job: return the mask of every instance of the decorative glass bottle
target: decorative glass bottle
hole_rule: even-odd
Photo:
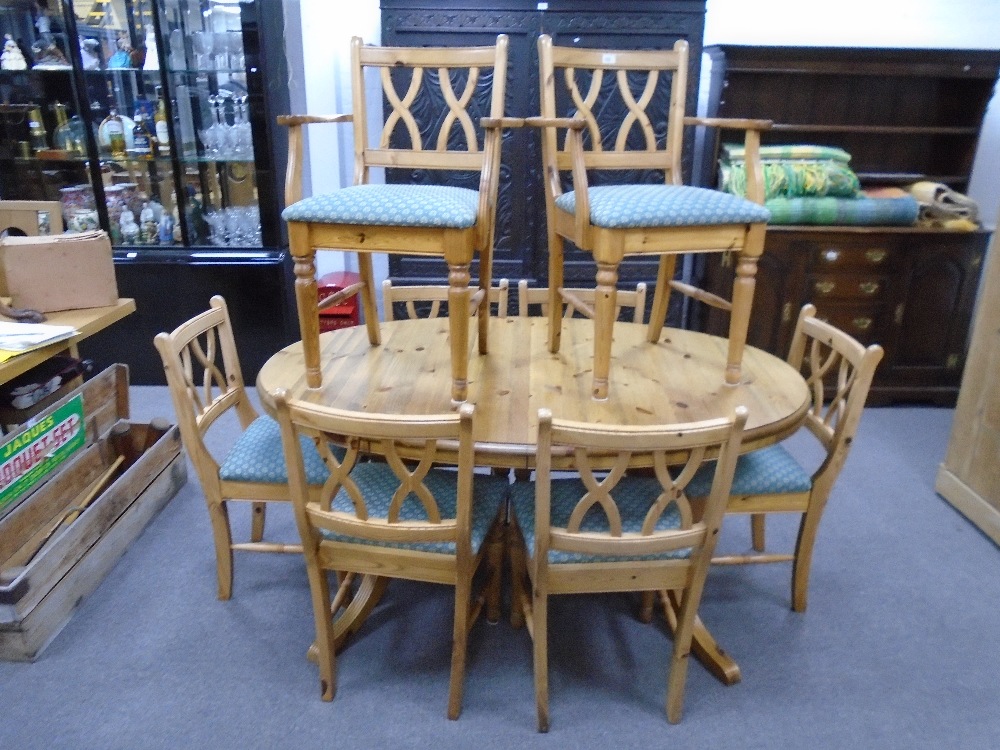
[[[109,97],[109,113],[102,123],[99,129],[107,140],[110,153],[112,157],[122,159],[126,158],[126,144],[123,121],[117,109],[111,84],[109,81],[108,85]]]

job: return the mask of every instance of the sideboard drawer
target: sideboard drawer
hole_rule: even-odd
[[[825,303],[819,302],[817,306],[817,317],[830,323],[841,330],[849,334],[866,346],[872,343],[882,343],[882,338],[886,325],[886,309],[884,305],[876,304]]]
[[[878,298],[883,295],[891,282],[891,278],[870,274],[816,274],[807,276],[807,297],[818,304],[824,299],[850,299],[861,300]]]
[[[832,237],[827,240],[819,239],[803,244],[810,256],[810,266],[815,273],[848,271],[869,272],[878,274],[894,272],[899,268],[900,262],[897,248],[894,239],[884,236],[861,239],[844,240]]]

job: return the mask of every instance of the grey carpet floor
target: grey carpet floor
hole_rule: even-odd
[[[798,615],[788,609],[789,567],[780,565],[712,569],[701,608],[704,621],[742,668],[742,683],[725,688],[693,660],[689,672],[683,722],[669,726],[663,708],[670,639],[662,618],[647,626],[634,619],[635,599],[623,596],[554,597],[550,614],[551,733],[536,734],[529,637],[506,622],[476,625],[470,640],[463,714],[457,722],[445,719],[452,605],[447,587],[393,583],[383,601],[338,660],[338,693],[332,704],[320,701],[316,666],[304,658],[314,634],[308,588],[301,557],[237,554],[234,598],[217,601],[214,560],[207,516],[195,473],[35,663],[0,663],[0,748],[553,748],[668,747],[767,748],[997,748],[1000,739],[1000,549],[933,492],[934,478],[946,446],[954,411],[931,408],[867,409],[856,444],[828,506],[815,555],[808,612]],[[173,415],[164,387],[132,387],[134,421]],[[745,519],[727,519],[721,546],[736,550],[747,547]],[[269,516],[269,535],[294,541],[296,528],[286,507]],[[795,525],[779,522],[770,529],[773,543],[792,545]],[[812,446],[797,439],[792,447],[806,459]],[[246,514],[240,515],[235,534],[246,534]]]

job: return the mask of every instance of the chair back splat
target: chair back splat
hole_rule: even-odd
[[[548,35],[539,36],[540,115],[524,122],[542,128],[542,156],[544,164],[550,292],[550,351],[560,350],[560,300],[573,295],[564,285],[563,244],[567,240],[592,256],[596,266],[593,318],[595,324],[593,397],[608,398],[612,337],[620,263],[626,256],[659,255],[657,276],[647,333],[648,341],[658,343],[665,320],[671,288],[705,302],[731,310],[727,367],[720,375],[729,384],[739,383],[758,258],[761,254],[768,213],[764,207],[759,161],[760,132],[771,125],[767,121],[685,117],[688,56],[687,42],[678,41],[671,50],[610,50],[555,46]],[[748,178],[747,198],[683,184],[681,161],[684,129],[688,124],[743,130]],[[732,303],[673,280],[677,253],[733,251],[739,255]]]
[[[549,595],[558,594],[664,590],[674,595],[674,643],[665,708],[671,723],[680,720],[687,664],[702,590],[725,507],[747,415],[745,407],[738,407],[732,418],[685,424],[634,427],[555,420],[547,409],[540,409],[536,480],[512,485],[512,625],[526,623],[533,642],[536,699],[539,731],[547,731],[549,724],[548,699],[547,615]],[[694,509],[686,496],[686,487],[706,460],[714,460],[709,501]],[[553,478],[552,456],[572,454],[577,478]],[[652,474],[640,476],[626,472],[633,465],[653,468]]]
[[[277,120],[289,128],[289,151],[284,218],[288,224],[290,249],[295,261],[295,287],[308,387],[322,386],[319,357],[315,250],[328,247],[358,253],[360,283],[344,290],[327,302],[332,305],[360,292],[368,336],[373,346],[381,343],[371,253],[434,256],[444,259],[448,288],[448,313],[452,361],[452,398],[456,403],[466,400],[470,311],[478,311],[478,342],[480,354],[488,351],[489,310],[485,301],[492,282],[492,258],[502,129],[514,123],[504,117],[508,38],[501,34],[491,47],[384,47],[364,44],[357,36],[351,41],[352,113],[329,115],[285,115]],[[328,193],[302,198],[302,127],[313,123],[353,123],[354,184]],[[366,106],[366,77],[380,81],[386,113],[372,112]],[[470,289],[471,263],[478,254],[478,290]],[[372,169],[386,169],[386,184],[371,183]],[[369,141],[369,123],[380,123],[378,140]],[[460,184],[443,184],[443,179],[458,180]]]

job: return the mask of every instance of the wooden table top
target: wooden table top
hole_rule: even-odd
[[[135,311],[136,307],[134,299],[121,297],[115,305],[101,307],[67,310],[46,313],[45,324],[58,325],[67,325],[76,328],[77,332],[74,336],[31,351],[20,354],[0,363],[0,384],[6,383],[37,365],[75,345],[82,340],[104,329]],[[7,320],[2,315],[0,319]]]
[[[753,450],[783,439],[799,427],[809,406],[809,393],[801,375],[781,359],[749,346],[743,359],[743,382],[729,387],[723,379],[727,350],[726,339],[692,331],[666,328],[657,345],[645,341],[645,325],[615,322],[609,399],[596,402],[590,394],[594,323],[586,319],[564,319],[561,352],[552,355],[547,348],[547,319],[539,317],[492,318],[488,355],[472,354],[469,365],[469,401],[475,405],[474,430],[477,443],[477,464],[518,468],[533,468],[539,407],[549,408],[555,417],[581,421],[630,425],[679,423],[729,416],[740,403],[750,410],[743,450]],[[364,326],[339,329],[321,335],[322,389],[306,389],[301,342],[293,344],[273,355],[259,372],[256,386],[265,408],[272,409],[271,393],[282,387],[290,397],[368,413],[409,414],[451,412],[448,320],[444,318],[382,322],[382,346],[371,347]]]

